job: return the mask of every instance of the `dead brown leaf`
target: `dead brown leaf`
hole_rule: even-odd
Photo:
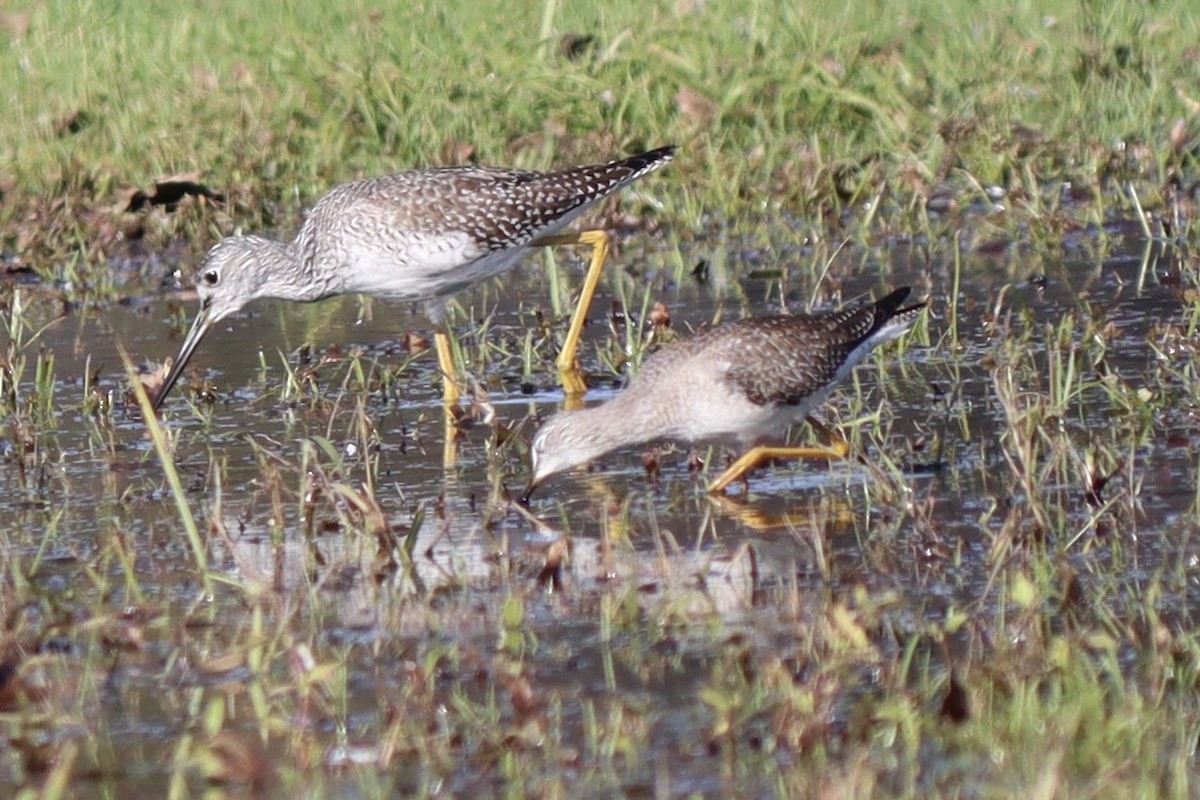
[[[243,60],[238,60],[233,66],[231,70],[231,76],[234,82],[243,85],[252,85],[254,82],[252,73],[247,63]]]
[[[0,12],[0,29],[4,30],[14,42],[22,41],[26,36],[29,29],[32,11],[40,7],[40,3],[32,8],[17,12]]]
[[[150,207],[165,206],[168,211],[174,210],[178,203],[187,197],[200,197],[213,202],[224,202],[225,198],[223,194],[217,192],[200,182],[199,173],[188,173],[169,177],[156,181],[153,192],[148,193],[140,189],[132,189],[124,211],[134,212]]]
[[[219,83],[214,73],[200,65],[193,65],[191,72],[193,83],[201,89],[209,91],[216,91],[219,87]]]
[[[544,700],[536,694],[531,683],[524,674],[510,675],[501,675],[501,682],[509,692],[512,705],[519,718],[525,719],[538,713],[544,704]]]
[[[161,390],[167,374],[172,366],[172,360],[168,358],[157,369],[147,372],[139,372],[138,377],[139,382],[149,398],[156,399]]]
[[[472,143],[460,140],[447,141],[442,150],[442,163],[453,166],[462,166],[476,163],[477,148]]]
[[[428,338],[420,333],[414,332],[409,332],[404,335],[403,342],[404,348],[411,354],[415,354],[423,352],[429,348]]]
[[[1192,138],[1187,121],[1183,118],[1179,118],[1172,127],[1168,138],[1173,150],[1177,153],[1181,153],[1189,147]]]
[[[661,301],[656,301],[649,315],[650,321],[655,328],[666,328],[671,326],[671,315],[669,310]]]
[[[708,127],[715,117],[718,111],[717,105],[700,92],[684,85],[677,91],[675,99],[680,113],[697,128],[703,128]]]
[[[659,460],[659,454],[658,450],[653,448],[645,451],[642,455],[642,463],[648,479],[653,482],[657,482],[659,478],[661,471]]]
[[[274,785],[277,780],[277,775],[269,756],[258,738],[231,731],[221,731],[208,742],[207,749],[214,758],[214,762],[207,770],[206,779],[212,783],[238,783],[247,784],[257,789],[265,789]]]
[[[563,537],[551,542],[544,551],[544,562],[538,576],[538,582],[542,585],[548,585],[556,591],[562,591],[564,566],[569,562],[571,551],[570,539]]]

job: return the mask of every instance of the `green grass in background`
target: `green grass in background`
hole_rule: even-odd
[[[1171,175],[1195,176],[1195,117],[1200,104],[1200,23],[1186,1],[1143,4],[1069,2],[996,4],[930,0],[896,3],[545,2],[495,5],[300,1],[265,13],[258,4],[236,1],[196,3],[43,3],[7,10],[0,38],[0,178],[4,249],[34,265],[82,252],[94,264],[114,249],[105,225],[159,248],[182,234],[202,250],[210,237],[235,225],[286,229],[331,185],[363,175],[463,160],[535,168],[599,160],[670,141],[686,147],[657,194],[683,230],[696,229],[702,210],[727,219],[754,218],[776,208],[817,221],[878,197],[879,222],[919,231],[927,198],[947,180],[965,191],[997,184],[1034,215],[1047,211],[1039,195],[1062,180],[1126,201],[1115,189],[1132,179],[1148,208],[1161,206],[1160,190]],[[191,210],[134,222],[117,217],[133,190],[177,174],[191,175],[232,201],[218,215]]]

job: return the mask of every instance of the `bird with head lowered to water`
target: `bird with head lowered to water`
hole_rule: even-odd
[[[451,348],[441,306],[447,297],[508,268],[534,247],[569,244],[591,246],[593,257],[557,363],[566,392],[577,395],[586,389],[576,362],[576,351],[586,313],[609,248],[608,234],[599,230],[562,234],[563,229],[600,200],[672,160],[676,147],[669,146],[605,163],[544,172],[484,167],[452,167],[412,170],[343,184],[330,191],[311,210],[292,241],[284,242],[257,235],[234,235],[221,240],[209,251],[195,279],[201,306],[155,399],[154,410],[159,410],[208,330],[260,297],[311,302],[338,295],[358,293],[393,300],[423,300],[435,325],[438,361],[445,381],[443,396],[448,404],[458,399]]]
[[[841,459],[848,454],[848,444],[810,415],[826,396],[875,346],[896,338],[908,330],[926,304],[903,305],[911,289],[903,286],[876,301],[828,313],[751,318],[722,324],[652,354],[626,388],[614,398],[593,408],[558,412],[535,433],[531,446],[531,478],[522,500],[527,503],[534,489],[551,476],[594,460],[618,448],[662,440],[723,442],[751,448],[710,485],[709,491],[719,492],[764,460],[780,458]],[[833,441],[828,447],[787,447],[762,445],[762,441],[781,437],[791,425],[805,418]]]

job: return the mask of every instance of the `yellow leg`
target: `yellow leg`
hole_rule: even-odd
[[[439,368],[443,377],[443,401],[446,406],[456,405],[460,397],[460,392],[455,377],[456,371],[453,359],[449,336],[446,332],[438,330],[435,334],[435,342]]]
[[[773,459],[811,459],[840,460],[845,459],[849,452],[849,444],[842,436],[812,417],[807,417],[808,422],[819,432],[830,440],[830,444],[826,446],[759,446],[751,449],[740,457],[710,485],[708,491],[712,493],[722,492],[728,485],[762,462]]]
[[[456,462],[458,432],[454,412],[460,398],[460,391],[455,377],[456,373],[449,336],[447,332],[438,329],[435,334],[435,343],[439,367],[443,377],[444,426],[443,469],[452,470]]]
[[[576,245],[585,245],[593,247],[588,271],[557,362],[557,367],[564,390],[568,396],[581,395],[586,392],[587,387],[579,368],[576,355],[584,321],[597,287],[602,269],[609,251],[609,238],[607,232],[600,230],[592,230],[579,233],[543,237],[533,242],[533,246]]]
[[[457,454],[457,444],[459,432],[453,415],[451,411],[451,406],[447,404],[445,412],[443,455],[443,469],[449,471],[455,467]]]

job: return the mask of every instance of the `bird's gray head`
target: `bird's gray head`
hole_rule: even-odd
[[[574,424],[573,412],[559,412],[539,428],[532,441],[530,448],[531,474],[528,486],[522,497],[523,503],[527,504],[534,489],[550,476],[569,469],[587,460],[578,456],[578,426]]]
[[[574,466],[567,457],[572,449],[569,445],[571,438],[570,426],[565,424],[568,414],[564,412],[555,415],[539,428],[532,441],[530,449],[531,471],[531,485],[537,485],[550,476]]]
[[[595,409],[563,411],[550,418],[536,433],[530,446],[531,473],[529,485],[523,497],[527,501],[534,488],[551,476],[588,462],[613,449],[614,444],[604,439],[593,418]]]
[[[235,313],[251,301],[267,295],[270,287],[269,274],[269,263],[276,250],[283,248],[280,243],[260,237],[235,235],[223,239],[210,249],[194,279],[202,308],[207,314],[209,324],[213,324]]]
[[[173,364],[163,381],[163,385],[154,402],[154,409],[158,410],[181,375],[190,358],[209,329],[217,322],[235,313],[252,300],[268,296],[279,296],[277,280],[272,277],[282,272],[278,265],[288,263],[287,245],[257,236],[232,236],[222,240],[210,250],[194,279],[200,302],[200,308]]]

